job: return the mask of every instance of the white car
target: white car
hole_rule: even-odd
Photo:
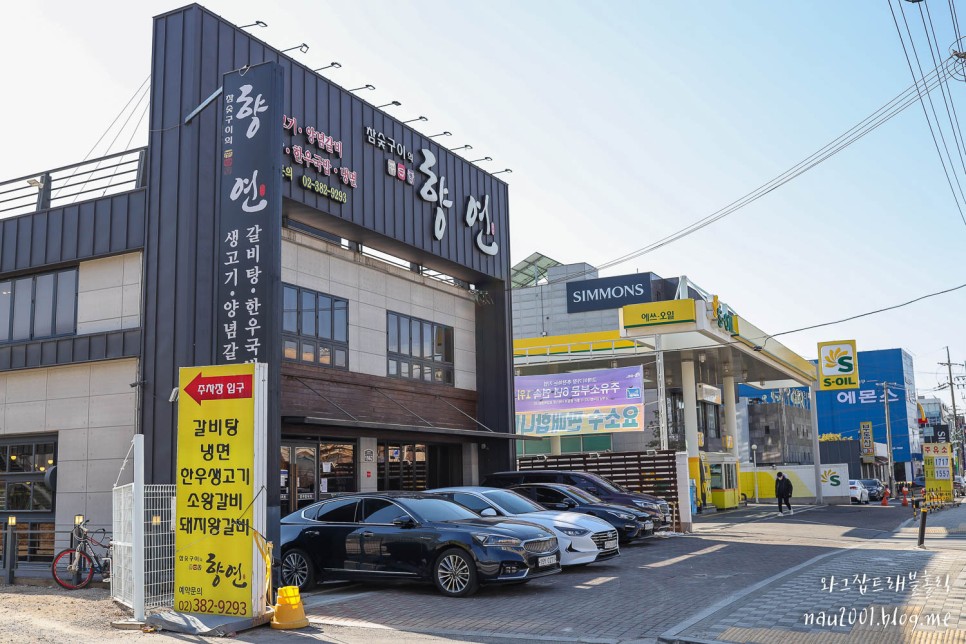
[[[428,490],[427,493],[442,496],[474,511],[483,516],[505,516],[535,524],[551,531],[558,539],[562,566],[585,564],[612,558],[619,554],[618,533],[612,525],[601,519],[583,513],[546,510],[534,502],[513,491],[497,488],[466,486]]]
[[[869,493],[868,488],[865,487],[861,480],[856,480],[849,480],[851,501],[859,503],[869,504]]]

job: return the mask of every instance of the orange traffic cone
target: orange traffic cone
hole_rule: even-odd
[[[296,629],[306,627],[308,623],[300,597],[298,586],[279,587],[274,615],[270,624],[272,629]]]

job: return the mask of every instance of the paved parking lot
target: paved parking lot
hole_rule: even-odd
[[[838,550],[851,526],[828,528],[828,538],[807,546],[788,531],[816,531],[814,526],[804,522],[829,518],[829,511],[804,512],[796,517],[775,518],[770,510],[752,508],[739,515],[722,515],[699,526],[697,535],[662,538],[622,548],[622,556],[607,562],[574,569],[520,586],[484,588],[470,599],[456,601],[442,597],[430,586],[395,586],[355,585],[339,590],[306,595],[305,602],[310,620],[324,625],[387,628],[410,632],[445,634],[456,636],[545,638],[560,641],[594,638],[616,641],[655,638],[691,614],[753,584],[818,555]],[[898,523],[898,513],[888,520],[894,528]]]

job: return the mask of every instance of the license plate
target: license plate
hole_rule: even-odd
[[[552,555],[550,556],[546,556],[538,558],[538,567],[550,566],[556,564],[557,560],[557,555]]]
[[[614,549],[618,547],[618,541],[616,540],[609,540],[604,542],[604,549],[607,550]]]

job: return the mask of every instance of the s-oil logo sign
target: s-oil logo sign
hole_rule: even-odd
[[[853,340],[818,343],[819,363],[819,389],[825,391],[832,390],[855,389],[859,387],[859,377],[856,350],[856,344]]]

